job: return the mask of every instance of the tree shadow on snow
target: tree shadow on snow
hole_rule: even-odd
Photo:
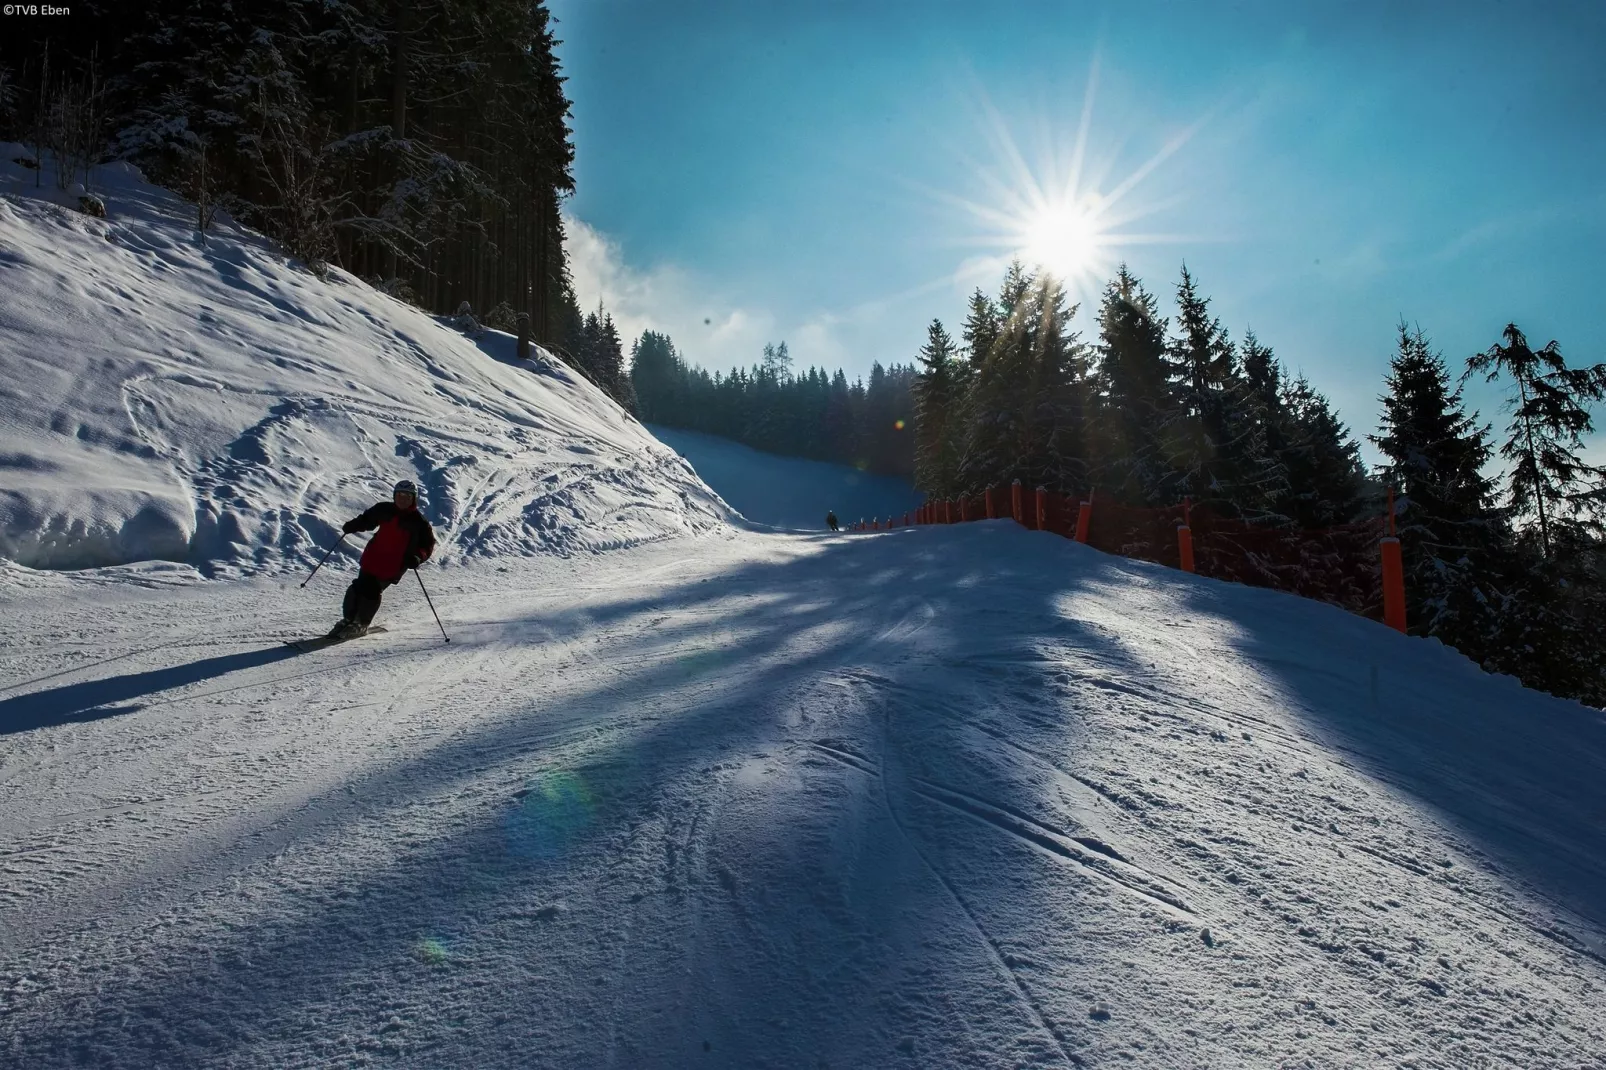
[[[1004,563],[954,569],[917,531],[830,542],[815,561],[751,564],[708,584],[683,583],[585,608],[497,623],[534,641],[604,620],[640,623],[592,655],[600,664],[583,689],[554,698],[541,692],[424,750],[311,798],[293,821],[266,831],[262,852],[301,841],[341,843],[375,815],[450,796],[456,782],[483,784],[486,770],[508,762],[506,795],[449,835],[370,862],[356,851],[348,869],[272,892],[293,902],[269,920],[231,925],[214,943],[148,953],[138,976],[108,968],[87,1014],[19,1018],[13,1032],[38,1066],[113,1058],[165,1064],[247,1057],[254,1044],[333,1060],[357,1053],[316,1039],[342,1037],[373,1053],[498,1065],[594,1065],[609,1044],[624,1065],[679,1066],[708,1049],[655,1050],[604,1025],[629,1010],[637,1027],[680,1039],[716,1035],[718,1066],[803,1058],[882,1066],[900,1059],[899,1038],[924,1029],[977,1029],[960,1014],[926,1015],[919,1005],[924,976],[963,972],[954,1001],[996,1002],[993,952],[975,939],[956,950],[924,937],[967,924],[917,848],[881,858],[876,847],[909,814],[889,812],[879,771],[802,752],[800,797],[834,809],[826,828],[732,822],[725,835],[755,837],[753,852],[701,858],[698,824],[714,820],[704,808],[769,749],[808,745],[796,720],[801,705],[830,714],[836,702],[872,717],[840,745],[869,753],[880,725],[896,726],[910,704],[946,701],[909,688],[925,663],[996,659],[990,670],[1024,696],[1020,649],[978,650],[968,636],[976,614],[1056,616],[1050,604],[1080,581],[1074,573],[1043,583],[1036,552]],[[476,1028],[430,1038],[393,1033],[397,1003],[432,990],[464,968],[494,976],[496,1015],[475,1006],[429,1008],[457,1021],[487,1016]],[[677,968],[701,950],[695,914],[706,903],[724,903],[734,919],[722,938],[762,944],[770,958],[725,947],[726,984],[703,993]],[[810,852],[858,840],[866,844],[865,877],[880,898],[856,903],[850,890],[810,887]],[[618,991],[618,946],[596,946],[594,930],[627,934],[634,910],[649,910],[633,967],[651,992]],[[927,947],[940,968],[913,972],[876,946],[878,928],[914,934],[902,946]],[[912,1015],[904,1031],[869,1028],[866,1010],[907,987],[887,1016]],[[768,924],[746,917],[738,890],[789,904]],[[679,1000],[695,1014],[654,1018],[654,1004]],[[735,595],[730,612],[698,617],[696,608]],[[793,996],[795,982],[818,966],[826,979]],[[977,1055],[1010,1038],[972,1033]],[[454,640],[454,657],[470,656],[477,641],[473,633]],[[553,884],[584,895],[585,901],[553,902]],[[827,940],[835,962],[827,970],[811,945]],[[1008,887],[1009,873],[981,872],[976,879]],[[960,728],[963,710],[950,702],[944,722]],[[1061,620],[1080,642],[1104,642]],[[970,537],[1011,539],[1003,526]],[[597,1029],[553,1028],[591,1020]]]
[[[1284,689],[1293,716],[1389,787],[1409,794],[1464,837],[1473,854],[1486,852],[1519,880],[1606,929],[1606,713],[1524,688],[1514,679],[1488,674],[1464,656],[1434,640],[1399,635],[1377,622],[1289,595],[1210,581],[1188,581],[1184,603],[1202,616],[1229,616],[1238,628],[1230,647]]]

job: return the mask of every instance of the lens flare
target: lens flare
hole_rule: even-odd
[[[905,430],[905,420],[899,419],[894,422],[894,429],[900,431]]]
[[[585,832],[593,820],[596,806],[594,796],[580,776],[569,771],[556,771],[533,778],[526,786],[517,806],[505,817],[504,830],[508,849],[515,856],[528,859],[550,859],[563,857]]]

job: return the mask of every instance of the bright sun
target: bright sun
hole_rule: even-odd
[[[967,283],[992,278],[1012,260],[1019,260],[1027,270],[1052,275],[1076,302],[1096,295],[1115,270],[1128,247],[1144,244],[1171,244],[1184,240],[1182,235],[1135,231],[1130,226],[1169,207],[1179,194],[1157,203],[1132,194],[1143,181],[1189,141],[1205,120],[1201,119],[1173,133],[1149,157],[1125,174],[1116,173],[1116,155],[1099,152],[1090,145],[1094,94],[1099,68],[1094,60],[1075,133],[1061,140],[1050,116],[1038,124],[1046,134],[1035,157],[1030,158],[984,93],[979,95],[987,153],[980,161],[968,157],[975,192],[967,196],[930,189],[938,200],[970,216],[981,226],[961,243],[982,247],[986,252],[965,262],[957,276]]]
[[[1097,213],[1089,204],[1072,204],[1046,205],[1024,221],[1019,240],[1019,255],[1028,266],[1041,267],[1061,280],[1072,281],[1099,267],[1100,228]]]

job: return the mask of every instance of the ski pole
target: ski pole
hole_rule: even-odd
[[[433,606],[432,600],[428,594],[427,589],[424,585],[421,576],[415,566],[413,570],[419,582],[422,590],[441,631],[445,642],[449,643],[450,639],[445,631],[438,615]]]
[[[344,532],[337,543],[330,547],[318,564],[304,581],[299,586],[303,589],[311,579],[327,560],[330,555],[343,543],[347,536]]]

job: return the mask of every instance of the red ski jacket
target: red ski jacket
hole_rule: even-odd
[[[343,529],[347,534],[379,528],[377,532],[364,549],[360,559],[360,569],[388,581],[399,580],[409,565],[409,558],[421,562],[429,558],[435,546],[435,538],[432,528],[416,507],[402,510],[389,500],[375,505],[345,525]]]

